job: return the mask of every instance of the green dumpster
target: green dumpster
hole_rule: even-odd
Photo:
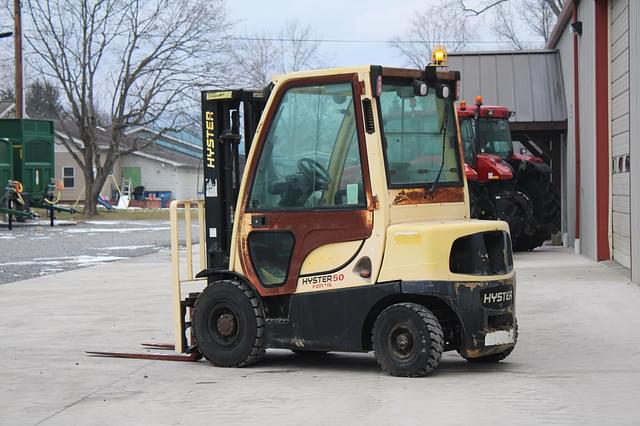
[[[6,181],[11,179],[20,181],[23,185],[23,191],[33,199],[41,199],[54,175],[54,128],[53,121],[21,119],[2,119],[0,123],[0,180],[0,185],[6,185]]]

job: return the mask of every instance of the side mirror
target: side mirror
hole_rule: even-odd
[[[449,99],[451,96],[453,92],[448,84],[439,84],[436,89],[436,96],[441,99]]]
[[[413,85],[414,93],[415,96],[425,96],[428,94],[429,88],[428,84],[424,81],[419,80],[415,80]]]

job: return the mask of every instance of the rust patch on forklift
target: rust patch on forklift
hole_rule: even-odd
[[[432,193],[428,188],[423,188],[406,190],[402,190],[396,194],[393,203],[395,205],[410,205],[453,202],[464,202],[464,188],[460,186],[458,187],[444,187],[436,188]]]

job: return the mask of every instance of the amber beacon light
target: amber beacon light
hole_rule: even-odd
[[[432,53],[431,64],[434,66],[447,66],[447,54],[446,50],[444,46],[437,46],[433,49]]]

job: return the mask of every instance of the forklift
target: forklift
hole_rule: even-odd
[[[331,352],[373,352],[381,368],[393,376],[423,377],[437,369],[444,351],[457,351],[470,362],[497,362],[511,354],[516,342],[515,283],[509,227],[506,222],[471,220],[457,114],[454,107],[460,74],[445,69],[444,51],[435,49],[432,64],[423,70],[370,66],[298,72],[278,77],[264,90],[202,91],[204,191],[204,222],[206,268],[196,275],[207,282],[202,292],[175,292],[177,345],[166,345],[196,361],[203,356],[218,367],[245,367],[260,361],[267,348],[289,349],[301,356],[316,356]],[[161,359],[155,356],[90,352],[95,355]]]
[[[267,348],[289,349],[303,356],[331,352],[373,352],[381,368],[393,376],[422,377],[436,370],[444,351],[457,351],[470,362],[497,362],[511,354],[516,342],[515,283],[509,227],[506,222],[471,220],[459,126],[454,105],[460,74],[445,69],[446,52],[435,48],[432,63],[423,70],[370,66],[291,73],[277,78],[265,91],[203,91],[202,100],[207,268],[197,275],[208,280],[205,289],[181,300],[180,335],[182,351],[200,354],[219,367],[243,367],[261,360]]]

